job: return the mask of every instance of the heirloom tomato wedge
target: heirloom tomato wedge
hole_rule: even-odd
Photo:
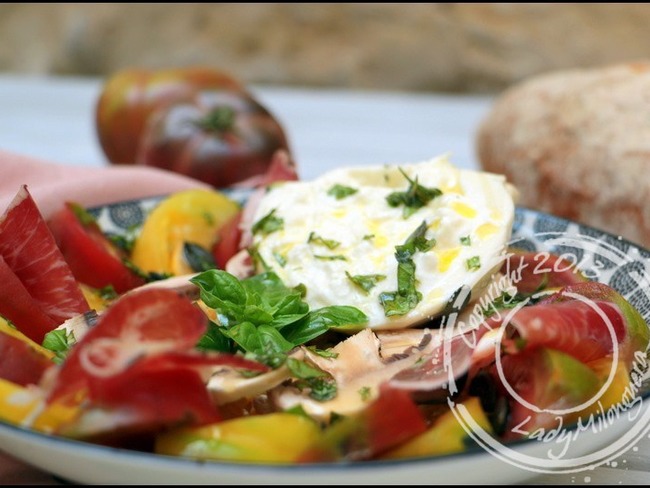
[[[144,284],[145,280],[130,269],[124,264],[124,260],[128,258],[127,253],[111,242],[104,234],[94,218],[79,205],[68,202],[62,209],[52,216],[48,223],[57,243],[76,279],[80,282],[97,289],[112,286],[117,293],[123,293],[131,289]]]

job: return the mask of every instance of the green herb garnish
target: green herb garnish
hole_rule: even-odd
[[[326,350],[320,349],[315,346],[307,346],[307,349],[311,352],[321,357],[329,359],[334,359],[338,358],[339,354],[330,350]]]
[[[466,246],[471,246],[471,239],[469,235],[468,236],[464,236],[460,237],[460,241],[461,245]]]
[[[358,390],[359,395],[360,393],[361,398],[364,402],[369,400],[371,396],[371,388],[367,386],[364,386]]]
[[[286,266],[287,260],[285,256],[277,252],[273,252],[272,254],[277,263],[282,267]]]
[[[321,260],[325,260],[334,261],[334,260],[347,261],[346,257],[342,255],[314,255],[314,258]]]
[[[403,218],[408,218],[419,209],[427,205],[430,201],[439,196],[442,195],[442,191],[436,188],[428,188],[421,185],[417,182],[417,177],[413,181],[400,167],[399,170],[409,183],[408,189],[403,192],[391,192],[386,198],[388,204],[392,207],[404,206],[403,213]]]
[[[371,289],[375,287],[377,283],[385,279],[387,276],[380,274],[356,275],[350,275],[350,273],[346,271],[346,275],[348,279],[367,294],[368,294]]]
[[[474,256],[466,260],[466,266],[469,271],[475,271],[479,269],[480,269],[481,265],[479,256]]]
[[[206,271],[207,270],[217,268],[213,255],[201,246],[195,243],[189,242],[185,242],[183,245],[183,257],[191,269],[196,272]]]
[[[340,242],[333,240],[324,238],[318,235],[314,232],[310,232],[307,243],[313,243],[322,245],[330,249],[334,249],[340,245]]]
[[[196,276],[190,280],[199,287],[201,300],[209,307],[216,311],[219,333],[232,341],[230,352],[242,351],[253,355],[270,366],[275,367],[282,363],[288,351],[321,335],[331,328],[366,323],[368,319],[364,313],[354,307],[344,306],[331,306],[310,311],[307,303],[303,301],[303,288],[287,288],[274,272],[266,272],[241,280],[222,270],[211,269]],[[202,346],[209,348],[211,343],[216,344],[215,350],[222,350],[224,342],[220,337],[214,337],[214,331],[208,331],[211,337],[201,341]]]
[[[336,184],[328,190],[327,194],[334,197],[338,200],[340,200],[344,198],[354,194],[359,190],[351,187],[338,184]]]
[[[403,245],[396,246],[395,256],[398,262],[397,273],[398,290],[393,292],[385,292],[379,295],[379,299],[384,309],[386,316],[403,315],[407,313],[414,308],[418,304],[422,297],[421,293],[417,291],[417,282],[415,276],[415,264],[413,260],[414,254],[418,251],[425,252],[431,249],[435,244],[435,239],[426,239],[425,234],[427,229],[427,225],[424,220],[407,239]]]
[[[45,334],[42,344],[43,347],[55,353],[54,362],[58,364],[62,363],[67,356],[70,349],[76,342],[73,332],[66,329],[55,329]]]
[[[282,229],[284,225],[284,220],[281,218],[274,215],[277,209],[273,209],[267,215],[263,217],[252,226],[251,230],[254,235],[260,233],[266,235],[271,233]]]

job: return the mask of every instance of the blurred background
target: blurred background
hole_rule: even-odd
[[[597,65],[644,57],[650,48],[650,6],[639,4],[374,4],[4,4],[0,5],[0,72],[94,76],[104,76],[122,68],[134,66],[152,68],[201,64],[224,67],[247,83],[251,83],[427,92],[494,93],[521,79],[550,70]]]

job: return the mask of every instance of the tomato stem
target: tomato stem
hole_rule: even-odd
[[[212,110],[203,118],[197,121],[197,125],[201,128],[205,130],[219,132],[225,132],[231,130],[234,124],[235,118],[235,112],[232,108],[225,106],[221,106]]]

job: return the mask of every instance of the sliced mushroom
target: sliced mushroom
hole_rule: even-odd
[[[348,415],[361,411],[378,396],[379,386],[403,370],[413,366],[421,354],[415,354],[390,362],[384,361],[379,353],[380,341],[370,329],[365,329],[335,346],[332,350],[338,356],[330,358],[324,358],[306,349],[305,358],[336,379],[338,390],[336,397],[331,400],[320,402],[308,397],[306,393],[289,386],[279,386],[270,392],[270,396],[277,406],[284,410],[299,406],[303,408],[308,415],[325,422],[329,421],[332,413]]]
[[[213,371],[211,376],[207,383],[207,387],[214,401],[220,405],[233,402],[243,398],[251,398],[264,393],[280,384],[291,377],[291,373],[286,364],[276,369],[253,377],[243,376],[240,372],[231,368],[221,368]],[[304,359],[304,353],[302,349],[297,349],[288,356],[298,359]]]

